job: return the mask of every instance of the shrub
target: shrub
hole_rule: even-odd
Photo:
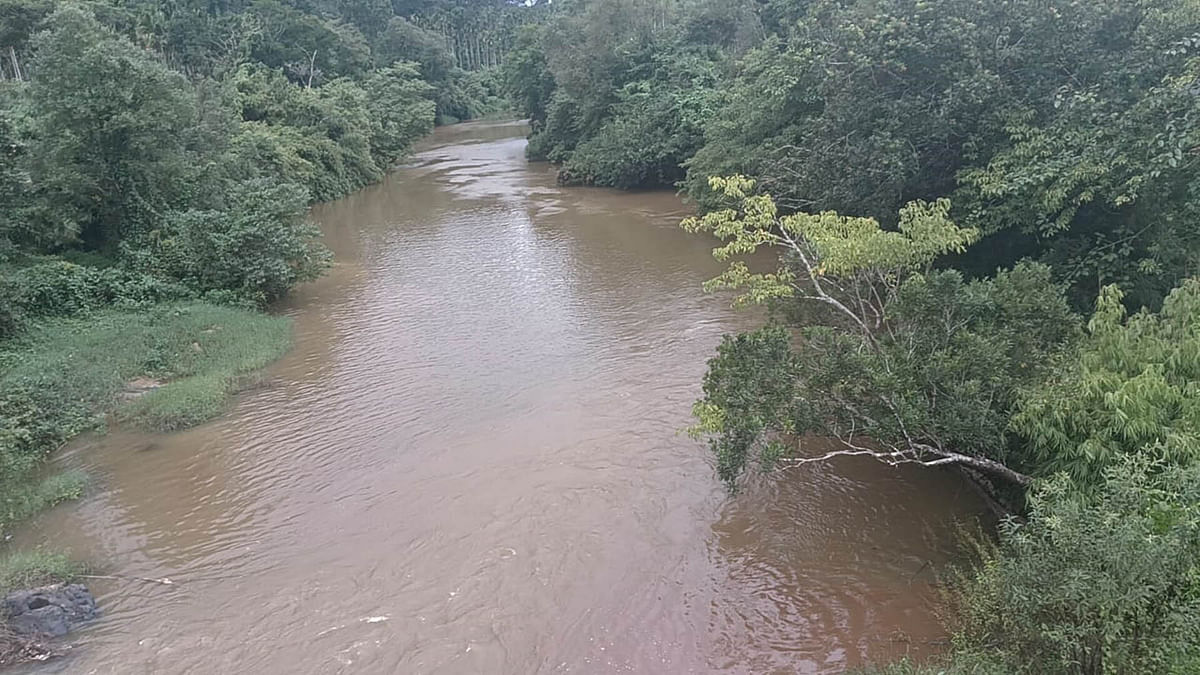
[[[0,340],[11,337],[17,333],[21,323],[21,313],[15,298],[15,288],[10,280],[0,276]]]
[[[102,303],[100,274],[97,270],[68,262],[56,260],[25,267],[12,274],[10,278],[15,293],[16,303],[23,312],[31,316],[68,316],[80,314],[94,309]]]
[[[170,215],[156,257],[147,260],[148,264],[157,266],[160,272],[180,280],[199,293],[217,290],[228,290],[247,300],[264,304],[281,296],[297,283],[314,279],[328,266],[329,253],[316,242],[320,232],[307,220],[307,194],[295,185],[258,178],[231,188],[228,207],[222,211],[192,210]]]
[[[182,285],[142,272],[116,267],[97,268],[55,259],[51,259],[21,268],[0,279],[0,294],[0,337],[4,336],[3,328],[6,323],[10,326],[9,334],[14,334],[20,317],[65,317],[82,315],[105,307],[132,308],[188,298],[194,294]]]
[[[1081,674],[1196,672],[1200,656],[1200,467],[1161,466],[1136,458],[1108,469],[1105,482],[1093,495],[1079,491],[1064,473],[1045,483],[1031,494],[1028,521],[1010,519],[1002,524],[998,546],[981,546],[982,565],[958,582],[952,595],[957,601],[956,646],[964,653],[986,653],[1007,665],[1010,672]]]

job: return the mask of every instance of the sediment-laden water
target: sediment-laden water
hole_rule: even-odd
[[[441,128],[427,148],[382,184],[313,211],[338,259],[329,276],[300,290],[281,310],[295,318],[296,348],[222,419],[181,434],[151,435],[119,431],[77,443],[57,460],[90,471],[96,482],[89,498],[40,517],[21,536],[23,546],[46,542],[98,563],[104,574],[172,579],[174,584],[94,580],[106,618],[76,635],[68,657],[23,670],[80,673],[732,673],[838,672],[865,659],[927,653],[941,634],[933,615],[931,571],[952,549],[954,519],[971,519],[980,506],[967,486],[947,474],[919,469],[898,472],[863,460],[812,466],[755,484],[731,499],[717,481],[705,448],[682,434],[708,358],[724,334],[752,325],[756,318],[728,309],[728,299],[703,294],[699,284],[719,271],[708,242],[676,227],[686,209],[673,194],[559,188],[547,167],[525,163],[522,125],[487,123]]]

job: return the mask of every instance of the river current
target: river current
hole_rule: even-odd
[[[106,616],[73,636],[66,657],[19,670],[38,673],[485,673],[836,673],[865,660],[929,654],[944,636],[936,621],[933,570],[952,553],[956,522],[969,522],[983,508],[967,485],[947,473],[845,460],[758,479],[734,497],[723,490],[704,446],[683,434],[706,365],[722,335],[753,326],[758,317],[729,309],[729,298],[702,293],[701,283],[721,270],[709,255],[713,242],[678,229],[688,208],[669,192],[628,193],[556,186],[552,170],[523,159],[525,127],[515,123],[474,123],[440,129],[422,151],[380,184],[313,210],[337,262],[326,278],[298,290],[279,310],[295,319],[295,348],[223,417],[193,430],[164,436],[120,430],[76,442],[55,461],[89,471],[95,482],[83,502],[54,509],[31,524],[17,543],[65,549],[120,580],[92,580]],[[170,578],[170,586],[127,577]]]

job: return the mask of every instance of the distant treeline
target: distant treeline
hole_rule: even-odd
[[[951,198],[953,217],[988,238],[961,263],[982,274],[1029,256],[1047,262],[1073,289],[1073,300],[1085,307],[1104,284],[1120,282],[1130,303],[1156,305],[1182,275],[1196,272],[1200,245],[1200,115],[1196,114],[1199,9],[1193,0],[920,0],[771,0],[723,3],[716,0],[578,0],[558,4],[550,21],[523,28],[505,66],[522,111],[534,120],[528,156],[559,162],[564,182],[626,187],[678,185],[704,209],[720,205],[708,177],[744,173],[786,209],[814,212],[832,210],[894,224],[900,207],[913,199]]]

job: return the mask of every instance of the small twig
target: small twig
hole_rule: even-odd
[[[165,585],[175,585],[176,582],[167,577],[159,578],[151,578],[129,575],[75,575],[80,578],[112,580],[132,580]]]
[[[927,558],[922,565],[910,578],[908,582],[910,584],[928,567],[930,566],[930,562]]]

